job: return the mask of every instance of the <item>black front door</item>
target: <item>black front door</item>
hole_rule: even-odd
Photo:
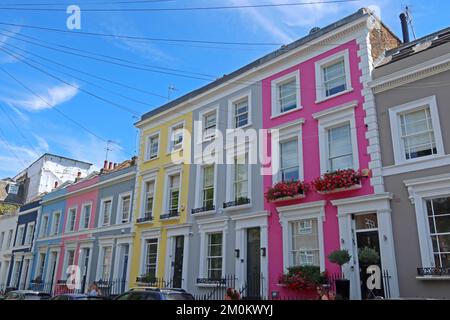
[[[184,236],[176,236],[175,239],[175,258],[173,262],[173,278],[172,280],[174,289],[175,288],[181,288],[182,286],[182,278],[183,266],[184,244]]]
[[[372,299],[378,296],[384,296],[382,266],[380,256],[380,249],[377,216],[376,214],[368,214],[364,215],[356,216],[356,235],[360,272],[361,294],[361,299]],[[379,273],[381,289],[368,289],[367,281],[370,276],[367,272],[370,265],[377,265],[380,269],[380,275]],[[377,255],[379,259],[376,259]]]
[[[87,284],[87,275],[89,263],[90,249],[91,248],[85,248],[83,249],[83,253],[82,255],[83,259],[82,264],[83,262],[82,269],[82,277],[81,292],[85,292],[85,291]]]
[[[55,252],[53,252],[52,255],[52,260],[50,280],[50,293],[53,293],[54,278],[55,278],[56,269],[58,254]]]
[[[260,290],[261,284],[260,282],[261,278],[261,266],[260,253],[261,249],[260,244],[260,227],[247,229],[247,283],[246,290],[245,294],[247,298],[252,299],[257,299],[261,298]]]

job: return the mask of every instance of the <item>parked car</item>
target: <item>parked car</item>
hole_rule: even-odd
[[[49,300],[51,297],[51,295],[47,293],[43,292],[28,290],[15,290],[7,293],[0,299],[5,300]]]
[[[133,288],[115,298],[114,300],[194,300],[194,297],[189,293],[182,289],[163,288],[145,287],[140,287],[136,288]]]
[[[51,298],[51,300],[67,301],[68,300],[108,300],[108,298],[103,296],[92,296],[84,294],[68,293],[67,294],[63,294],[57,295]]]

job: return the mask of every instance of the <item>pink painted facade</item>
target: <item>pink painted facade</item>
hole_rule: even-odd
[[[262,81],[263,93],[263,128],[268,129],[296,122],[300,119],[304,119],[304,124],[298,124],[301,128],[302,154],[301,158],[303,163],[303,181],[310,182],[321,175],[320,163],[319,130],[318,121],[312,115],[322,111],[357,101],[357,105],[354,110],[359,161],[359,169],[369,168],[370,157],[367,152],[368,141],[365,136],[367,129],[364,123],[365,112],[363,108],[364,99],[361,92],[362,88],[360,81],[361,73],[358,54],[359,46],[356,41],[351,41],[331,50],[271,76]],[[281,296],[294,296],[298,294],[279,285],[279,277],[284,272],[283,261],[283,256],[290,253],[283,252],[283,248],[287,248],[286,244],[283,245],[282,227],[277,210],[277,206],[285,206],[306,204],[326,200],[323,227],[323,243],[325,262],[325,270],[331,273],[340,271],[336,265],[329,263],[327,257],[330,252],[340,248],[339,226],[336,207],[331,204],[330,200],[361,196],[370,194],[374,192],[369,179],[363,179],[361,189],[324,195],[320,194],[313,190],[306,193],[306,198],[287,201],[278,205],[265,201],[265,209],[270,212],[268,226],[269,245],[268,249],[269,265],[269,283],[268,287],[269,295],[276,290]],[[352,91],[319,103],[316,94],[316,62],[317,62],[348,49]],[[295,71],[299,72],[300,84],[296,94],[300,94],[301,109],[276,117],[271,117],[272,109],[272,89],[276,80]],[[273,185],[273,176],[264,176],[264,192]],[[268,154],[272,153],[270,143],[268,149]]]
[[[75,249],[74,264],[77,265],[80,253],[80,242],[91,236],[88,234],[75,234],[79,231],[80,225],[80,221],[82,214],[83,205],[89,203],[91,204],[91,211],[89,225],[89,229],[93,229],[95,226],[95,214],[97,206],[98,196],[98,188],[93,188],[79,194],[72,195],[67,198],[66,207],[62,221],[63,225],[61,243],[61,249],[56,270],[56,277],[61,280],[66,279],[64,267],[66,256],[66,250],[68,245],[71,245],[71,248]],[[99,176],[95,176],[91,178],[67,187],[69,193],[71,193],[81,189],[87,188],[99,182]],[[75,208],[76,208],[75,230],[71,232],[68,232],[67,225],[69,210]]]

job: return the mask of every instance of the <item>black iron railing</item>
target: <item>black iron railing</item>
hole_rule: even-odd
[[[160,215],[160,219],[162,220],[166,219],[175,218],[180,216],[180,214],[178,210],[174,209],[175,210],[170,210],[170,212],[166,214]]]
[[[194,214],[210,211],[214,211],[215,210],[215,206],[213,205],[209,205],[211,206],[206,206],[198,208],[193,209],[192,208],[191,213]]]
[[[426,268],[417,268],[418,275],[421,276],[450,276],[450,268],[432,267],[428,267]]]
[[[234,207],[242,205],[250,204],[251,200],[248,198],[240,198],[236,200],[223,203],[223,207],[224,209],[232,207]]]
[[[151,287],[164,288],[173,288],[173,280],[166,280],[163,278],[150,277],[145,275],[136,278],[136,283],[141,286]],[[181,283],[185,280],[181,279]]]
[[[153,216],[151,214],[147,214],[145,215],[144,216],[144,217],[139,218],[136,220],[138,224],[139,223],[148,222],[153,220]]]
[[[207,292],[195,296],[195,300],[222,300],[225,298],[228,288],[236,288],[237,280],[236,275],[227,275],[221,278],[197,278],[197,285],[201,286],[202,285],[209,285],[204,290]]]

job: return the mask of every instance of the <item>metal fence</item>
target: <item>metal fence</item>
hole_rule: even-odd
[[[64,294],[77,294],[88,293],[88,285],[85,289],[80,285],[72,284],[68,284],[66,280],[60,280],[53,282],[41,282],[33,281],[29,283],[20,283],[16,285],[10,285],[0,284],[0,295],[15,290],[32,290],[51,294],[52,296]],[[115,279],[113,280],[99,280],[95,282],[101,296],[112,297],[122,294],[128,289],[128,281],[121,279]]]

